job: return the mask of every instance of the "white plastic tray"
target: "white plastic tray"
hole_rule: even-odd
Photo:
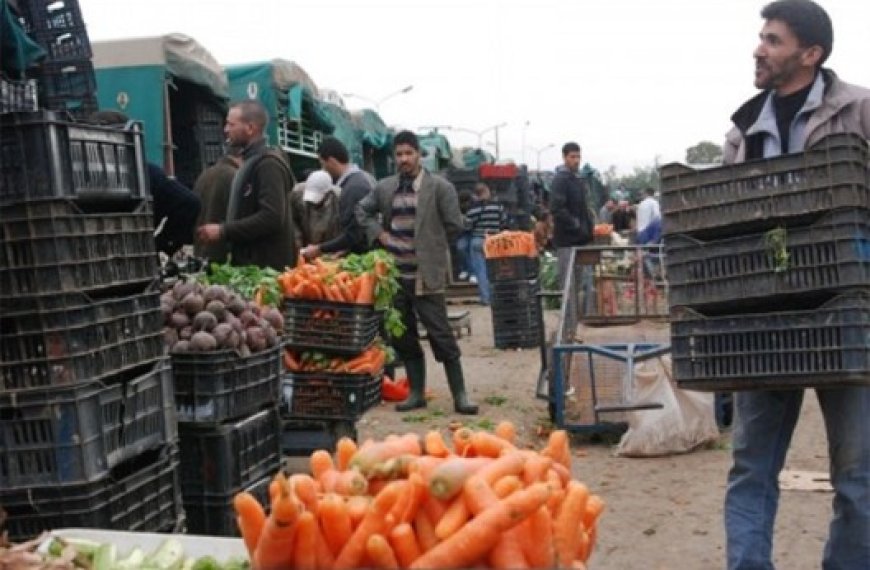
[[[51,531],[50,536],[40,545],[40,550],[44,551],[48,548],[52,537],[85,539],[101,543],[114,544],[117,548],[120,556],[124,556],[136,547],[140,547],[148,554],[155,552],[169,537],[177,540],[183,547],[185,556],[195,558],[210,555],[220,562],[224,562],[233,557],[247,558],[247,551],[242,540],[238,538],[233,538],[179,534],[164,534],[80,528],[65,528]]]

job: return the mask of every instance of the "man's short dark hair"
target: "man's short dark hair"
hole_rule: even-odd
[[[260,130],[264,131],[268,125],[268,114],[264,105],[259,100],[251,99],[246,99],[231,103],[230,109],[237,108],[240,112],[241,118],[244,122],[256,125]]]
[[[563,157],[564,157],[571,153],[576,152],[580,152],[581,150],[579,145],[575,142],[568,142],[563,145],[562,149],[562,153]]]
[[[761,12],[761,17],[766,20],[776,20],[785,23],[797,38],[802,49],[818,45],[825,51],[818,64],[820,66],[827,60],[832,50],[833,38],[833,29],[831,19],[823,8],[811,0],[778,0],[765,6]]]
[[[348,149],[338,138],[332,136],[328,136],[323,138],[317,152],[319,158],[325,161],[333,158],[341,164],[348,164],[350,160]]]
[[[410,146],[414,149],[419,152],[420,148],[418,138],[416,134],[407,130],[403,130],[396,134],[393,143],[394,148],[401,144],[404,144]]]

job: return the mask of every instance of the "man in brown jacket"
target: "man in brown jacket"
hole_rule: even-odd
[[[194,185],[193,192],[200,198],[201,207],[196,224],[197,228],[210,223],[220,224],[226,221],[227,208],[233,180],[241,163],[241,155],[243,148],[231,146],[227,148],[227,153],[214,164],[205,170],[197,179]],[[227,259],[228,249],[225,243],[221,240],[210,243],[196,242],[194,247],[195,255],[211,262],[225,263]]]
[[[200,241],[207,244],[226,240],[233,265],[254,265],[281,270],[288,266],[295,265],[296,251],[289,197],[294,183],[293,175],[282,153],[268,148],[263,134],[268,122],[266,110],[259,101],[247,100],[231,104],[224,130],[228,144],[243,146],[243,163],[234,178],[229,198],[226,223],[220,224],[207,224],[199,228],[197,234]]]

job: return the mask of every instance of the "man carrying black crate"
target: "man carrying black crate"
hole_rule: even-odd
[[[463,414],[476,414],[479,408],[467,398],[459,348],[448,320],[444,291],[447,285],[448,257],[449,246],[463,230],[464,226],[455,189],[447,180],[431,174],[422,167],[419,143],[416,135],[408,130],[396,134],[394,145],[398,174],[383,179],[357,206],[356,216],[369,244],[379,244],[394,255],[401,275],[401,287],[394,301],[395,307],[401,312],[406,331],[403,336],[393,341],[393,346],[404,362],[410,385],[410,396],[395,407],[400,412],[426,407],[425,386],[426,381],[425,357],[419,341],[417,317],[426,328],[435,359],[443,363],[449,387],[454,400],[454,411]]]
[[[760,12],[764,22],[755,53],[755,86],[764,91],[748,101],[732,117],[735,126],[728,135],[724,149],[725,163],[767,158],[786,153],[802,151],[827,134],[848,132],[870,138],[870,90],[846,84],[822,65],[830,54],[833,40],[832,23],[826,11],[809,0],[779,0],[768,5]],[[774,520],[778,504],[778,479],[802,405],[804,390],[768,391],[744,391],[735,394],[736,415],[733,439],[733,465],[730,471],[725,505],[728,569],[773,569],[771,558]],[[834,514],[821,568],[825,569],[858,570],[870,567],[870,389],[866,386],[820,389],[816,391],[825,423],[829,449],[831,482],[835,490]]]

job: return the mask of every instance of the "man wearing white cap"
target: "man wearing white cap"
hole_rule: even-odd
[[[304,183],[298,184],[293,190],[291,198],[294,223],[296,234],[296,246],[301,247],[326,242],[338,236],[340,232],[338,203],[339,203],[340,188],[334,185],[330,174],[323,170],[318,170],[311,173]]]

